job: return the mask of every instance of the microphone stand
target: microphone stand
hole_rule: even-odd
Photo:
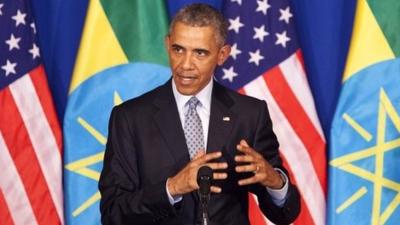
[[[208,205],[209,195],[207,196],[200,196],[201,198],[201,204],[202,214],[201,221],[201,225],[207,225],[211,224],[209,222],[208,209]]]
[[[202,166],[201,168],[200,166],[197,176],[197,182],[199,186],[199,188],[198,193],[200,198],[201,212],[201,216],[200,225],[209,225],[210,223],[208,213],[208,202],[210,198],[210,188],[212,180],[213,172],[211,168],[207,166]]]

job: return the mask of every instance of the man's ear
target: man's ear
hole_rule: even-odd
[[[220,48],[218,55],[218,60],[217,64],[220,66],[226,61],[230,54],[231,50],[231,46],[227,44],[225,45],[224,46]]]

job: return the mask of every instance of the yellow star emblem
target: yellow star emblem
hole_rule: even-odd
[[[400,118],[398,113],[383,88],[380,89],[379,103],[376,138],[376,143],[371,147],[353,152],[334,159],[330,161],[330,165],[351,174],[373,183],[373,196],[371,218],[371,224],[377,225],[380,224],[385,224],[399,205],[400,203],[400,185],[399,181],[392,180],[384,177],[384,157],[386,152],[395,150],[399,150],[400,144],[400,135],[396,138],[386,142],[386,126],[387,118],[391,119],[397,131],[400,134]],[[373,136],[359,124],[347,114],[343,114],[343,118],[364,140],[368,142],[372,140]],[[367,187],[362,187],[345,201],[336,209],[336,213],[340,213],[342,212],[368,192]],[[375,155],[375,171],[372,172],[361,167],[359,167],[352,163]],[[395,196],[385,208],[382,207],[382,188],[387,188],[397,193]]]
[[[98,163],[102,163],[104,156],[104,151],[100,152],[75,161],[65,165],[65,168],[70,171],[78,174],[87,178],[94,180],[98,183],[100,176],[100,172],[90,168],[90,166]],[[77,122],[94,138],[103,146],[105,146],[107,138],[97,130],[84,119],[82,117],[78,117]],[[101,196],[99,191],[97,191],[84,202],[77,208],[73,211],[72,215],[75,217],[79,215],[95,203],[100,200]],[[114,92],[114,105],[118,105],[123,102],[120,96],[117,92]]]

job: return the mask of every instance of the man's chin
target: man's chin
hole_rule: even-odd
[[[194,95],[198,93],[198,91],[196,91],[196,89],[191,88],[177,87],[178,92],[183,95]]]
[[[177,89],[180,94],[185,95],[194,95],[198,93],[199,92],[199,88],[196,88],[195,80],[189,80],[185,81],[185,80],[179,78],[175,78],[174,81]]]

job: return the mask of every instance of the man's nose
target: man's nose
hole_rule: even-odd
[[[186,70],[189,70],[193,68],[193,62],[192,55],[190,54],[186,54],[183,58],[182,64],[182,68]]]

